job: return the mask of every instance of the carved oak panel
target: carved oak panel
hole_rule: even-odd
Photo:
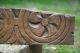
[[[3,44],[43,44],[47,43],[52,44],[73,44],[74,40],[73,36],[74,32],[74,17],[69,15],[54,13],[42,12],[38,12],[29,10],[21,9],[0,9],[0,43]]]

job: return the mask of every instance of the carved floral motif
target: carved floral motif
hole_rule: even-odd
[[[74,26],[74,17],[72,16],[66,15],[68,16],[61,14],[50,13],[38,12],[33,11],[22,9],[0,9],[0,43],[7,44],[42,44],[46,43],[53,44],[73,44],[74,40],[73,39],[73,33],[74,31],[73,32]]]

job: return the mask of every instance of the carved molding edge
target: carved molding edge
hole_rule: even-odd
[[[74,16],[66,15],[62,14],[50,13],[39,12],[23,9],[1,9],[0,7],[0,43],[3,44],[47,44],[45,43],[52,44],[65,44],[69,45],[74,43],[74,36],[73,38],[74,32],[74,24],[75,20]]]

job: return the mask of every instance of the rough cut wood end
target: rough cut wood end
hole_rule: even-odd
[[[59,44],[63,44],[70,45],[74,43],[74,35],[73,37],[74,33],[74,24],[75,20],[74,16],[67,15],[55,13],[51,13],[45,12],[47,13],[42,12],[34,11],[23,9],[4,9],[0,8],[0,44],[30,44],[28,45],[35,44],[47,44],[45,43],[50,44],[56,44],[54,45]]]

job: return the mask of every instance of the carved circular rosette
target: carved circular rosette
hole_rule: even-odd
[[[58,14],[54,14],[50,13],[52,14],[40,12],[29,12],[25,11],[30,14],[28,15],[30,16],[25,16],[28,14],[25,14],[24,23],[24,28],[29,38],[34,42],[36,42],[31,44],[36,44],[37,42],[37,44],[41,43],[45,43],[58,44],[62,42],[68,34],[68,33],[70,34],[72,34],[68,32],[72,32],[71,31],[70,29],[71,23],[71,19],[73,19],[69,17],[71,16],[67,17],[64,15]]]
[[[74,17],[67,15],[53,13],[37,12],[29,10],[21,9],[0,9],[0,43],[4,43],[15,44],[41,44],[45,43],[56,44],[62,44],[66,43],[65,44],[73,42],[72,35],[73,37],[74,22]]]

